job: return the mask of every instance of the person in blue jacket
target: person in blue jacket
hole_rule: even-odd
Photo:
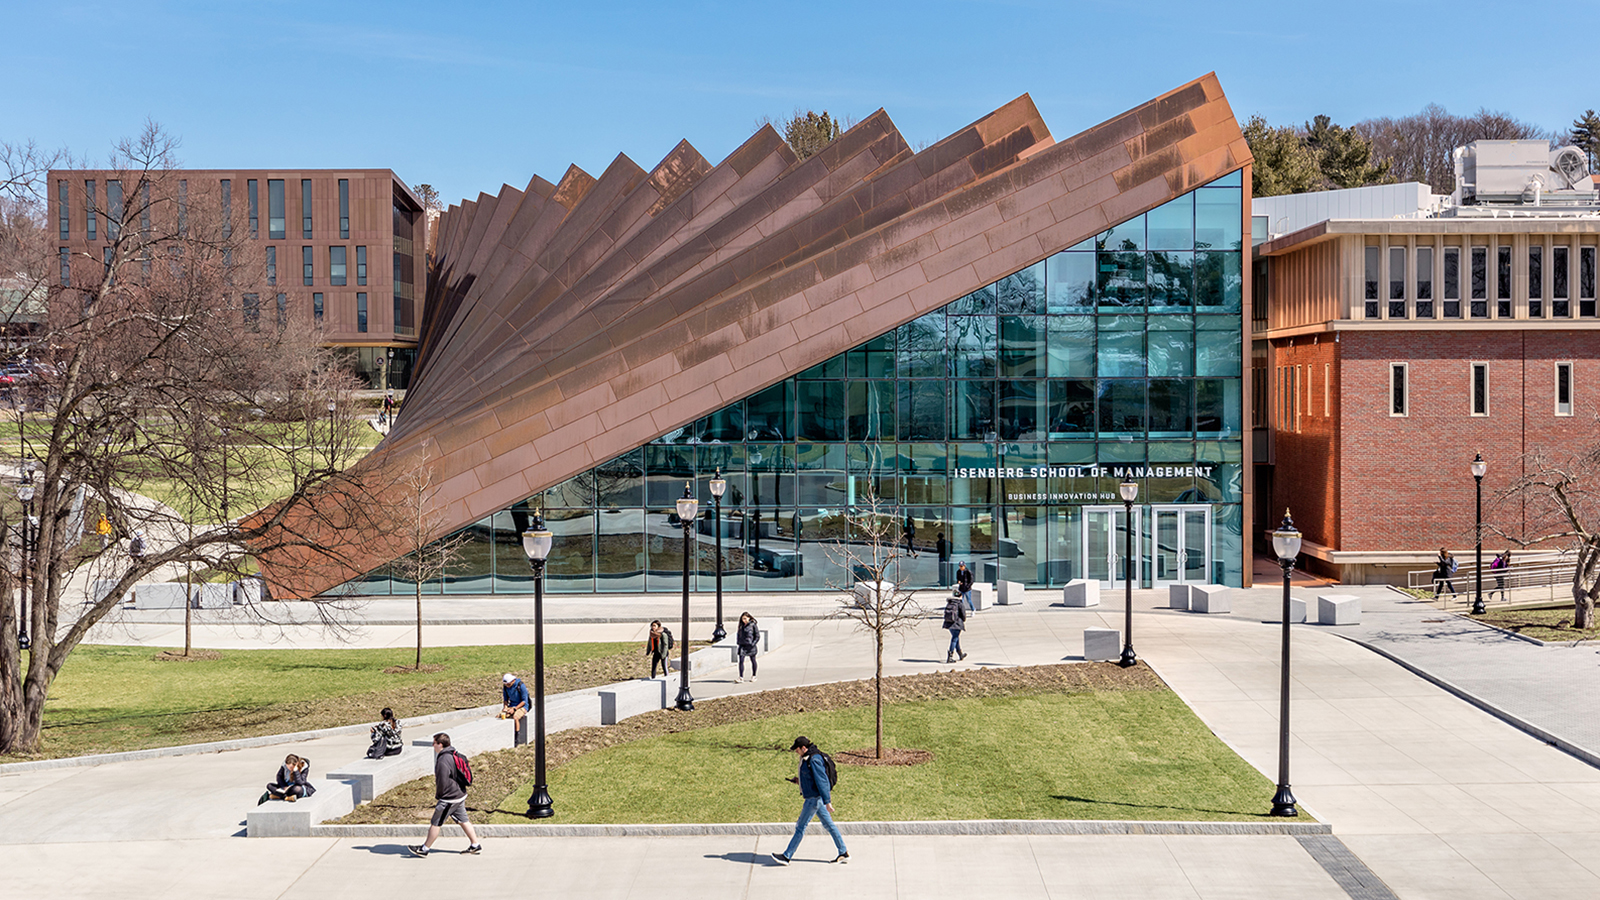
[[[831,786],[823,753],[807,737],[799,736],[790,749],[800,756],[798,776],[787,780],[798,784],[804,801],[795,831],[785,851],[771,855],[779,865],[788,865],[798,849],[812,816],[818,816],[835,843],[838,854],[831,862],[847,862],[849,854],[838,828],[832,819]]]
[[[510,673],[505,673],[503,677],[503,708],[499,717],[512,719],[516,722],[520,722],[526,715],[530,708],[530,697],[527,687],[518,677]]]

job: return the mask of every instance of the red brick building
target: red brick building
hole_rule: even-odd
[[[1262,401],[1256,420],[1257,521],[1272,524],[1289,508],[1305,538],[1304,556],[1310,568],[1349,583],[1404,582],[1406,572],[1428,568],[1441,545],[1460,555],[1474,546],[1474,482],[1468,465],[1479,452],[1489,464],[1483,487],[1486,500],[1523,474],[1529,452],[1580,449],[1597,443],[1596,415],[1600,413],[1600,319],[1596,309],[1595,276],[1600,210],[1587,175],[1573,188],[1506,200],[1471,196],[1470,192],[1404,218],[1325,219],[1257,244],[1255,274],[1259,302],[1253,330],[1255,392]],[[1528,512],[1517,505],[1496,511],[1493,525],[1517,534]]]
[[[173,195],[181,215],[217,215],[242,237],[251,259],[240,261],[264,273],[255,302],[261,316],[280,314],[311,318],[323,331],[326,344],[350,350],[352,366],[376,387],[387,366],[390,386],[405,386],[414,354],[426,285],[425,237],[427,224],[422,203],[400,178],[389,169],[315,170],[185,170],[159,172],[159,190]],[[104,170],[56,170],[49,173],[50,227],[56,232],[63,259],[63,282],[99,266],[125,210],[140,210],[139,173]]]

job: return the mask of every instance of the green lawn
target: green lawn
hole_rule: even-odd
[[[176,662],[156,661],[151,647],[82,646],[74,652],[50,690],[41,756],[57,757],[229,739],[374,721],[383,705],[392,706],[402,718],[498,702],[501,672],[531,672],[533,649],[525,644],[509,646],[424,648],[424,664],[442,666],[440,671],[385,674],[386,668],[413,664],[415,649],[226,650],[219,659]],[[632,642],[546,644],[547,686],[552,692],[602,684],[641,673],[637,646]]]
[[[1172,692],[1164,690],[1099,692],[897,703],[886,710],[886,733],[892,746],[932,751],[933,761],[913,767],[841,766],[834,808],[844,820],[1032,819],[1251,820],[1266,816],[1275,787],[1215,737]],[[796,759],[786,748],[802,733],[830,752],[871,747],[874,717],[869,706],[832,711],[794,714],[649,738],[587,754],[550,771],[549,784],[562,823],[774,822],[793,819],[800,802],[798,790],[784,779],[795,773]],[[500,809],[521,809],[533,787],[529,782],[512,791]],[[501,812],[489,817],[492,822],[526,822],[522,817]]]
[[[1472,617],[1488,624],[1542,641],[1565,642],[1600,638],[1600,627],[1580,631],[1571,627],[1575,610],[1570,602],[1559,605],[1527,609],[1491,609],[1483,615]]]

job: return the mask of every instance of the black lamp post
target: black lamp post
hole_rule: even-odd
[[[542,613],[542,588],[546,560],[553,544],[553,536],[546,528],[541,514],[536,513],[528,530],[522,534],[523,547],[529,559],[534,577],[535,653],[535,694],[534,717],[536,764],[535,788],[530,798],[527,814],[529,818],[546,818],[553,815],[552,801],[548,792],[546,781],[545,701]]]
[[[715,502],[713,529],[715,533],[716,553],[716,619],[717,623],[712,636],[713,644],[725,640],[726,632],[723,623],[722,585],[723,571],[720,514],[720,501],[728,485],[717,468],[716,475],[709,483],[709,488]]]
[[[684,494],[676,503],[677,512],[683,527],[684,541],[683,564],[682,623],[680,670],[680,688],[674,705],[681,711],[693,711],[694,704],[690,689],[689,658],[688,648],[689,614],[691,528],[698,510],[698,501],[694,498],[691,485],[686,483]]]
[[[31,649],[31,637],[29,631],[31,612],[29,600],[32,548],[30,529],[32,517],[32,501],[35,491],[31,468],[25,468],[23,478],[16,488],[18,499],[22,502],[24,514],[22,521],[21,546],[22,562],[22,583],[21,587],[22,615],[19,624],[18,645],[21,650]]]
[[[337,408],[337,403],[333,398],[327,402],[327,410],[329,418],[330,435],[329,456],[329,470],[335,469],[335,459],[337,436],[335,417]]]
[[[1289,781],[1290,662],[1290,612],[1291,608],[1290,579],[1301,544],[1301,535],[1295,528],[1287,508],[1278,530],[1273,533],[1273,545],[1283,572],[1282,629],[1280,675],[1279,762],[1278,781],[1271,811],[1271,816],[1288,817],[1297,816],[1296,801],[1291,791]]]
[[[1138,484],[1130,481],[1119,484],[1119,493],[1125,505],[1126,514],[1125,519],[1125,639],[1119,663],[1121,667],[1127,668],[1138,664],[1132,641],[1132,597],[1134,570],[1136,563],[1133,550],[1135,525],[1133,519],[1133,505],[1138,493]]]
[[[1471,612],[1475,615],[1483,615],[1486,611],[1482,588],[1482,494],[1481,489],[1482,481],[1487,469],[1487,464],[1478,452],[1471,464],[1471,471],[1475,481],[1476,516],[1475,521],[1476,554],[1475,565],[1475,597]]]

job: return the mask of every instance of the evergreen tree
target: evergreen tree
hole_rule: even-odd
[[[820,113],[808,110],[803,114],[797,113],[782,127],[785,140],[801,160],[808,158],[821,150],[843,133],[839,122],[831,117],[827,111]]]
[[[1322,182],[1322,176],[1316,155],[1291,126],[1271,127],[1260,115],[1251,117],[1242,130],[1254,158],[1252,188],[1254,196],[1261,197],[1305,192],[1318,189]]]
[[[1306,125],[1304,141],[1316,158],[1325,186],[1331,189],[1352,188],[1393,182],[1388,160],[1376,164],[1372,162],[1373,149],[1371,141],[1355,130],[1333,124],[1329,116],[1319,115]]]
[[[1590,172],[1595,174],[1597,161],[1600,161],[1600,118],[1593,109],[1587,109],[1584,114],[1573,121],[1570,134],[1571,144],[1586,153]]]

